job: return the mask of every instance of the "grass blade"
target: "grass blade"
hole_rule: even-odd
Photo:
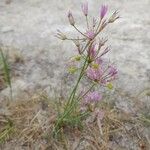
[[[10,75],[10,71],[8,63],[6,57],[5,57],[3,52],[1,48],[0,49],[0,54],[2,62],[2,68],[4,72],[5,80],[8,85],[10,88],[11,100],[12,98],[12,88]]]

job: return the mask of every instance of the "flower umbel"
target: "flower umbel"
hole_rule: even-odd
[[[56,35],[59,39],[73,42],[77,50],[77,54],[74,55],[67,64],[69,73],[69,77],[71,75],[77,77],[76,82],[68,97],[67,101],[64,106],[60,111],[60,113],[57,118],[54,129],[55,134],[58,134],[65,125],[69,125],[71,124],[76,126],[75,122],[76,123],[82,124],[83,118],[93,112],[100,106],[96,104],[102,100],[102,96],[100,92],[100,88],[112,89],[113,87],[112,81],[115,80],[118,72],[115,66],[107,60],[103,58],[110,50],[110,47],[106,46],[107,39],[104,39],[101,33],[101,37],[98,37],[99,35],[108,24],[112,23],[119,18],[117,12],[114,12],[110,18],[105,18],[108,10],[108,6],[102,5],[99,14],[100,15],[98,20],[94,19],[97,17],[89,17],[88,7],[88,3],[86,2],[81,6],[85,19],[86,26],[82,29],[75,24],[75,21],[71,11],[68,12],[68,16],[69,22],[78,34],[78,35],[70,38],[62,32],[58,30],[57,35]],[[85,93],[81,92],[80,83],[85,80],[86,86],[83,85],[84,92]],[[80,111],[83,106],[87,109],[83,109]]]
[[[95,62],[92,63],[95,65],[90,66],[87,70],[86,74],[89,79],[94,81],[100,84],[105,85],[114,80],[115,80],[118,72],[115,66],[111,65],[108,66],[107,63],[107,61],[103,61],[102,59],[97,58]]]
[[[97,103],[98,102],[102,99],[102,95],[97,91],[92,91],[94,92],[89,92],[84,98],[84,103],[85,105],[93,103]]]
[[[87,69],[87,77],[92,80],[96,82],[99,82],[101,80],[103,73],[103,69],[102,71],[101,67],[95,68],[94,66],[93,68],[91,67]]]

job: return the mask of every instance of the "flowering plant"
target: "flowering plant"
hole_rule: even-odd
[[[102,94],[95,88],[99,89],[99,87],[107,87],[112,90],[112,81],[116,79],[117,71],[116,67],[111,63],[104,59],[103,56],[110,51],[110,47],[106,46],[107,39],[102,38],[97,36],[104,30],[105,27],[115,21],[119,18],[117,10],[112,14],[110,18],[106,19],[106,15],[108,11],[108,6],[104,5],[101,6],[98,19],[92,18],[93,21],[89,20],[88,4],[87,2],[81,5],[83,14],[85,17],[86,22],[86,26],[85,31],[82,32],[76,25],[73,15],[71,11],[68,12],[68,19],[70,24],[80,35],[76,38],[71,38],[67,37],[64,33],[58,30],[56,37],[62,40],[68,41],[72,41],[75,45],[77,49],[78,54],[71,59],[72,64],[69,68],[70,73],[78,72],[79,74],[78,78],[75,84],[62,112],[58,115],[54,130],[57,134],[64,125],[69,124],[77,125],[82,122],[83,118],[90,114],[90,112],[96,110],[97,104],[102,98]],[[79,84],[84,77],[88,81],[89,87],[85,90],[79,92]],[[80,65],[76,64],[80,63]]]

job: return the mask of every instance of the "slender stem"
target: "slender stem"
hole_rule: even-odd
[[[84,40],[83,41],[87,39],[85,38],[78,39],[74,38],[68,38],[65,40],[82,40],[80,41]]]
[[[75,96],[76,92],[76,90],[80,81],[84,74],[84,71],[86,67],[86,63],[87,61],[88,55],[87,55],[83,68],[81,72],[81,75],[78,81],[79,81],[74,92],[72,98],[71,103],[72,105],[72,102]],[[88,65],[87,64],[87,66],[88,66]]]
[[[82,53],[85,51],[88,46],[92,43],[91,40],[89,40],[85,47],[82,51]]]
[[[86,62],[87,62],[89,55],[88,57],[88,53],[87,56],[86,56],[84,64],[79,76],[79,78],[75,87],[71,94],[69,99],[71,99],[71,97],[72,97],[72,99],[71,102],[73,100],[76,92],[76,90],[81,79],[84,73],[84,70],[88,67],[89,63],[88,63],[86,67]],[[88,47],[91,42],[92,41],[89,41],[83,50],[83,51]],[[72,96],[72,94],[73,96],[73,98]]]
[[[102,21],[100,18],[96,31],[97,32],[101,24],[101,20]]]
[[[12,87],[10,73],[9,66],[5,56],[4,55],[4,54],[1,48],[0,49],[0,57],[2,58],[3,68],[4,73],[5,77],[5,79],[10,89],[10,99],[12,100],[13,99],[12,92]]]
[[[87,38],[89,38],[83,33],[74,25],[73,27],[81,34]]]
[[[80,73],[79,77],[75,86],[71,93],[67,103],[66,108],[67,108],[70,102],[71,102],[75,95],[74,93],[75,93],[79,83],[83,75],[83,73],[85,68],[86,62],[87,64],[88,54],[85,60],[84,64]]]
[[[74,106],[75,105],[71,105],[69,108],[68,110],[67,108],[67,112],[66,110],[64,114],[57,123],[55,127],[56,129],[57,127],[62,120],[69,114]],[[83,94],[82,97],[78,97],[77,100],[81,99],[81,98],[87,94],[95,85],[95,83],[86,91],[87,92]]]
[[[55,130],[56,131],[59,125],[63,120],[71,111],[73,107],[74,107],[73,102],[77,88],[80,81],[84,73],[85,67],[86,69],[88,65],[86,66],[87,61],[89,56],[87,55],[82,69],[80,73],[79,77],[75,86],[73,90],[74,91],[72,91],[66,106],[65,109],[63,116],[60,118],[59,119],[56,124],[55,127],[54,131]],[[69,105],[70,103],[70,107]],[[87,44],[88,46],[88,43]]]
[[[87,27],[89,29],[88,17],[86,15],[86,19]]]
[[[74,88],[71,93],[66,106],[65,108],[69,105],[70,101],[71,98],[77,87],[76,86],[78,86],[79,82],[81,79],[80,80],[84,67],[85,63],[86,64],[88,58],[88,54],[85,59],[85,61],[83,67],[81,71],[78,79],[76,84]],[[85,50],[88,46],[89,46],[90,42],[89,40],[83,50],[84,52]]]

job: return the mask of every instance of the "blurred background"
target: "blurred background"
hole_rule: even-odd
[[[11,66],[13,70],[12,84],[14,96],[17,96],[20,92],[25,91],[32,92],[38,89],[45,89],[49,92],[52,92],[50,87],[58,88],[66,71],[64,66],[69,57],[76,52],[75,48],[72,43],[63,42],[54,37],[57,29],[59,29],[68,35],[72,35],[75,33],[73,28],[69,25],[67,15],[68,10],[71,10],[74,16],[76,23],[80,29],[84,31],[85,19],[81,11],[81,4],[84,0],[34,0],[0,0],[0,44],[11,59]],[[116,83],[116,87],[120,88],[132,94],[138,93],[140,91],[149,87],[150,85],[150,0],[88,0],[89,6],[90,16],[98,17],[100,6],[105,3],[109,8],[109,16],[116,10],[118,10],[121,18],[105,29],[102,35],[103,36],[108,38],[108,45],[111,45],[111,52],[106,56],[117,65],[119,72],[119,78]],[[1,94],[7,95],[7,89],[4,89]]]

